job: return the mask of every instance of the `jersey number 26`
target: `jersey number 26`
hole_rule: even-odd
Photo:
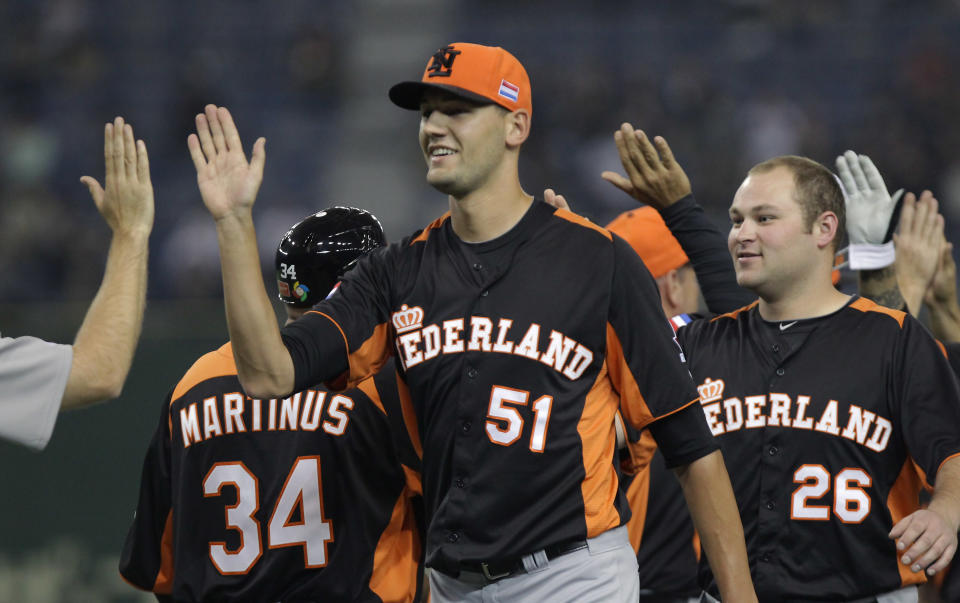
[[[797,520],[828,521],[832,512],[842,523],[860,524],[869,514],[871,507],[871,499],[863,488],[872,486],[872,478],[861,468],[846,468],[837,473],[833,480],[833,505],[818,505],[811,502],[824,497],[831,488],[831,474],[820,464],[806,464],[799,467],[794,474],[794,483],[802,485],[793,492],[791,503],[791,518]]]

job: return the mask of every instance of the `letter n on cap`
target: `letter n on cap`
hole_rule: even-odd
[[[427,69],[429,73],[429,77],[448,77],[451,75],[453,62],[456,56],[462,53],[451,46],[447,46],[440,49],[433,55],[432,60]]]

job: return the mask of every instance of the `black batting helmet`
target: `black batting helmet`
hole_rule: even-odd
[[[352,268],[363,255],[387,243],[380,223],[374,215],[361,209],[336,206],[306,217],[296,224],[283,236],[277,248],[275,264],[280,298],[285,304],[296,307],[310,307],[327,296],[345,272]]]

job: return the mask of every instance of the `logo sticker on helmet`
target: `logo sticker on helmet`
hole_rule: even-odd
[[[307,286],[296,281],[293,285],[294,291],[301,301],[305,301],[307,298],[310,290]]]

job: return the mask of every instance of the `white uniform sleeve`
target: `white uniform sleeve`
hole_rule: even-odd
[[[51,436],[60,408],[72,362],[72,346],[51,343],[32,337],[0,338],[0,437],[39,450],[45,447]]]

